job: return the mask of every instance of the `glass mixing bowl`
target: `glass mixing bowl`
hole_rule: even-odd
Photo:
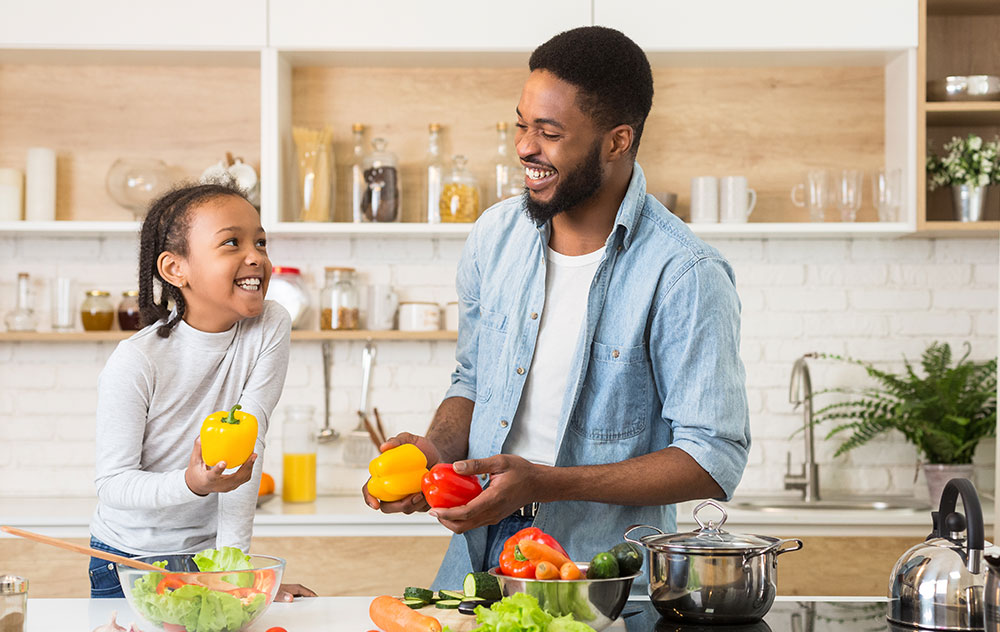
[[[245,570],[201,572],[193,561],[194,555],[157,555],[135,558],[140,561],[152,564],[165,560],[166,566],[163,572],[136,569],[118,565],[117,570],[126,599],[133,610],[145,620],[144,631],[155,630],[166,632],[240,632],[249,628],[267,609],[274,599],[280,585],[285,565],[284,559],[262,555],[249,555],[254,568]]]

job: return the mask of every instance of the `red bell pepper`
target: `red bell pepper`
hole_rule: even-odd
[[[476,476],[457,474],[451,463],[440,463],[433,466],[423,477],[421,483],[421,489],[426,500],[431,507],[438,508],[449,508],[465,505],[480,494],[482,490],[481,484]]]
[[[565,555],[565,551],[559,543],[552,537],[535,527],[528,527],[511,536],[505,543],[499,558],[499,567],[501,573],[508,576],[534,579],[538,560],[533,561],[520,554],[517,545],[523,539],[529,539],[546,545]]]

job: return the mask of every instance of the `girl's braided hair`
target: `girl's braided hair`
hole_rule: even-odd
[[[246,194],[230,181],[205,184],[183,185],[170,191],[153,201],[142,225],[140,236],[139,266],[138,270],[140,318],[144,327],[162,320],[167,321],[158,327],[157,334],[165,339],[185,314],[186,304],[180,289],[165,281],[159,273],[157,262],[161,253],[168,251],[183,257],[188,256],[188,235],[190,227],[190,209],[196,206],[224,196],[234,196],[247,200]],[[154,292],[155,280],[159,281],[161,290],[158,302]],[[176,313],[170,318],[169,301],[174,303]]]

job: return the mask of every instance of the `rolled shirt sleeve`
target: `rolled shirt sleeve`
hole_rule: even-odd
[[[477,255],[477,231],[475,227],[466,242],[459,262],[456,283],[458,297],[459,317],[458,337],[456,349],[457,366],[451,377],[451,384],[445,396],[447,398],[457,396],[476,401],[477,386],[476,373],[480,312],[480,289],[481,279]]]
[[[749,414],[746,391],[746,372],[739,354],[740,334],[740,305],[731,269],[724,260],[712,256],[694,260],[666,292],[657,309],[652,323],[650,352],[657,389],[663,402],[660,416],[672,429],[671,445],[689,454],[722,488],[726,500],[731,498],[746,466],[750,444]]]

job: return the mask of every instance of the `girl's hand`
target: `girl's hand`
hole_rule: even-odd
[[[227,475],[222,474],[227,466],[225,462],[219,462],[213,467],[208,467],[203,460],[202,455],[200,437],[195,440],[188,467],[185,472],[185,481],[192,492],[200,496],[205,496],[211,493],[222,493],[234,490],[250,480],[257,455],[253,453],[235,473]]]
[[[300,584],[281,584],[275,598],[275,601],[288,602],[292,602],[294,597],[316,597],[317,595],[314,591]]]

